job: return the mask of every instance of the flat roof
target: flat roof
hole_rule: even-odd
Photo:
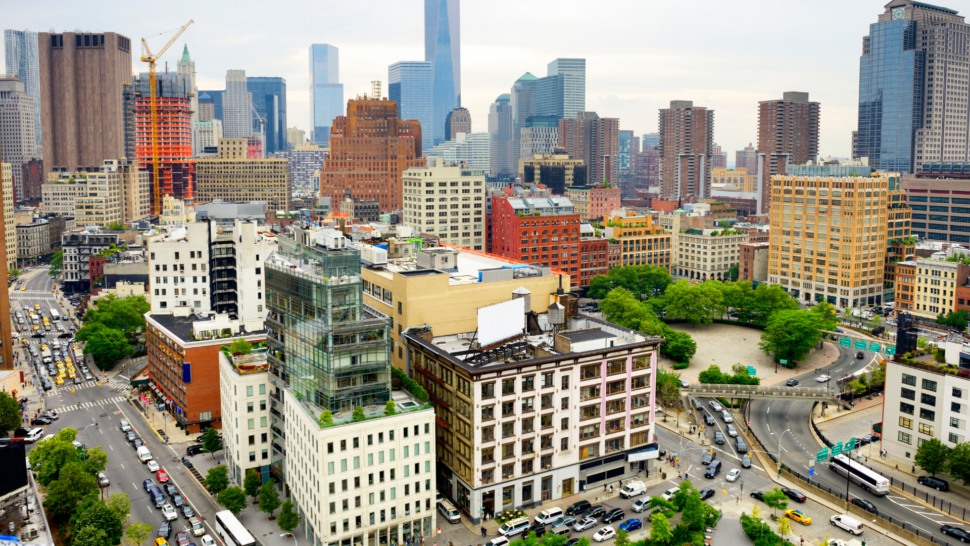
[[[195,314],[184,317],[167,314],[150,314],[149,318],[184,343],[190,343],[212,341],[211,339],[195,339],[189,335],[193,333],[193,325],[197,322],[203,322],[212,320],[216,316],[216,312],[208,312],[204,319]],[[232,337],[243,337],[257,335],[265,335],[267,329],[256,331],[241,331]],[[225,338],[225,345],[232,341],[230,338]]]
[[[563,332],[560,334],[574,342],[580,342],[591,341],[599,339],[604,339],[611,338],[616,336],[600,329],[594,329],[590,330],[586,330],[571,332]]]

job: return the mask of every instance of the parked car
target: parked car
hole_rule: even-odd
[[[674,487],[670,489],[669,489],[662,494],[661,497],[665,500],[670,501],[673,497],[679,490],[679,487]]]
[[[540,538],[546,531],[544,523],[538,522],[534,522],[523,532],[523,536],[527,536],[531,533],[535,533],[537,538]]]
[[[176,492],[175,494],[171,495],[171,500],[172,504],[176,506],[176,508],[181,508],[185,503],[185,499],[181,494]]]
[[[605,527],[596,532],[593,538],[595,542],[603,542],[614,538],[616,534],[614,529],[611,527]]]
[[[566,516],[564,515],[559,518],[553,522],[552,527],[554,529],[561,527],[570,527],[575,524],[576,518],[572,516]]]
[[[594,518],[589,517],[585,517],[575,523],[572,529],[577,532],[581,532],[591,528],[595,526],[597,522]]]
[[[611,523],[615,521],[621,521],[625,516],[625,512],[620,508],[613,508],[604,514],[601,519],[602,523]]]
[[[197,444],[187,446],[186,451],[186,455],[191,456],[202,453],[202,446]]]
[[[712,488],[704,488],[699,491],[700,496],[702,501],[712,497],[715,495],[715,490]]]
[[[737,480],[740,474],[740,470],[738,469],[731,469],[726,476],[726,480],[729,482],[733,482]]]
[[[635,512],[642,512],[649,507],[651,501],[647,498],[640,498],[634,502],[631,509]]]
[[[145,445],[145,444],[140,438],[136,438],[132,441],[132,445],[136,450],[141,447]]]
[[[812,518],[800,510],[789,509],[785,512],[785,516],[789,518],[790,520],[795,521],[807,526],[811,524]]]
[[[797,502],[802,503],[806,502],[807,498],[804,494],[796,490],[788,488],[781,488],[782,492],[791,499]]]
[[[762,500],[763,502],[763,496],[767,494],[765,491],[755,490],[750,493],[750,496],[758,500]]]
[[[970,541],[970,532],[960,528],[948,525],[941,525],[941,531],[945,534],[958,538],[962,542],[966,542]]]
[[[619,529],[629,532],[642,528],[642,521],[636,518],[632,518],[627,520],[620,524]]]
[[[947,491],[949,488],[948,482],[944,480],[938,478],[927,476],[920,476],[917,481],[921,485],[927,486],[932,488],[938,491]]]
[[[153,480],[149,479],[145,479],[143,482],[143,489],[146,491],[153,487],[157,487]]]
[[[576,516],[586,511],[591,505],[590,501],[584,500],[580,500],[571,505],[566,509],[565,514],[568,515]]]
[[[797,379],[790,379],[786,381],[786,386],[792,387],[797,386],[798,386],[799,382]]]
[[[827,382],[831,379],[830,376],[824,374],[819,376],[816,379],[816,381],[822,383]]]

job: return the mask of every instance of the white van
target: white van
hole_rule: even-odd
[[[855,535],[861,535],[864,530],[862,523],[847,515],[835,515],[830,518],[832,525],[839,527]]]
[[[620,490],[620,496],[624,498],[631,498],[631,497],[643,494],[646,490],[646,485],[642,481],[636,480],[631,480],[624,485]]]
[[[146,463],[153,459],[153,458],[149,450],[146,446],[142,446],[137,449],[137,455],[139,459],[142,463]]]
[[[457,509],[447,500],[444,499],[437,504],[439,512],[445,517],[445,519],[451,523],[460,523],[460,515]]]
[[[507,537],[515,536],[515,535],[523,533],[530,525],[530,521],[526,516],[508,521],[500,527],[498,531],[500,535]]]
[[[539,514],[535,516],[534,521],[544,524],[550,524],[563,515],[563,510],[558,507],[553,507],[543,511]]]
[[[37,441],[42,437],[44,433],[44,429],[40,428],[35,428],[30,430],[25,437],[25,442],[29,443],[33,443]]]

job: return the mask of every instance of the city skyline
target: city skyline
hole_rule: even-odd
[[[857,119],[859,66],[863,38],[883,8],[883,2],[839,4],[839,18],[824,16],[825,10],[804,10],[802,4],[772,5],[775,14],[792,20],[791,24],[765,27],[747,36],[726,31],[734,24],[750,24],[750,10],[739,10],[712,2],[699,2],[696,36],[713,36],[696,41],[660,24],[646,37],[638,30],[645,20],[679,16],[676,6],[621,3],[583,15],[589,30],[580,37],[554,30],[568,23],[576,10],[544,11],[541,5],[523,5],[500,1],[489,5],[466,3],[462,8],[462,105],[470,110],[474,127],[487,127],[488,110],[495,97],[509,92],[515,80],[527,71],[540,72],[555,57],[587,59],[586,109],[621,120],[620,128],[641,134],[657,132],[657,111],[673,100],[690,100],[719,112],[714,137],[733,161],[734,153],[757,138],[757,104],[791,90],[807,91],[826,111],[820,130],[820,155],[848,156]],[[308,95],[300,90],[309,88],[309,45],[324,42],[340,48],[344,101],[369,92],[371,80],[382,80],[387,88],[387,67],[396,61],[424,59],[423,33],[408,36],[395,30],[401,26],[424,30],[424,5],[418,1],[385,5],[376,16],[352,5],[328,6],[328,17],[293,18],[304,7],[312,12],[317,5],[297,3],[280,13],[242,9],[228,14],[212,6],[174,2],[163,15],[149,19],[130,17],[119,2],[108,2],[104,12],[96,15],[59,0],[45,13],[18,5],[8,7],[6,28],[40,31],[78,28],[119,32],[131,38],[135,47],[143,36],[157,49],[172,35],[159,33],[180,26],[191,17],[195,22],[161,60],[173,71],[185,43],[197,64],[198,89],[224,89],[226,69],[241,68],[250,76],[286,78],[288,85],[289,123],[311,133]],[[807,29],[827,27],[827,38],[809,50],[788,38],[792,27]],[[524,35],[505,24],[499,13],[514,13],[526,20],[540,18],[548,23]],[[738,78],[732,63],[743,55],[757,60],[745,78]],[[133,59],[133,73],[147,70],[143,63]],[[685,69],[703,59],[705,69]],[[274,33],[284,33],[285,40],[271,38]]]

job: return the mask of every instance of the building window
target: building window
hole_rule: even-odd
[[[937,383],[938,382],[926,379],[922,379],[922,388],[934,392],[937,390]]]
[[[960,428],[960,419],[951,417],[950,420],[950,426],[956,428]]]
[[[912,430],[911,429],[913,428],[913,424],[912,420],[908,418],[900,417],[899,420],[899,425],[904,428]]]
[[[919,426],[919,432],[923,434],[926,434],[930,436],[933,436],[933,426],[928,424],[920,423]]]
[[[916,377],[911,375],[905,374],[906,373],[902,374],[902,383],[907,385],[914,386],[916,385]]]
[[[915,409],[914,405],[903,402],[900,403],[900,412],[910,415],[914,415]]]
[[[911,389],[903,388],[901,390],[901,394],[902,398],[910,400],[915,400],[915,391]]]
[[[898,434],[898,440],[901,442],[906,444],[911,445],[911,434],[902,432],[900,431]]]
[[[924,404],[935,407],[936,397],[932,395],[924,393],[921,393],[921,403]]]

